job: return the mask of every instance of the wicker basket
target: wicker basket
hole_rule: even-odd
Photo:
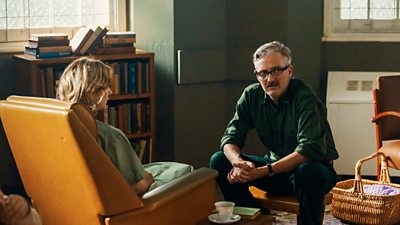
[[[400,185],[391,183],[388,169],[386,156],[382,152],[377,152],[369,156],[359,160],[356,165],[355,170],[355,179],[338,182],[332,191],[333,195],[331,207],[332,215],[343,221],[355,224],[372,225],[392,225],[400,222],[400,194],[392,195],[367,194],[363,192],[363,184],[378,184],[391,186],[396,188],[400,188]],[[361,179],[361,175],[360,172],[362,163],[380,155],[381,163],[381,168],[380,181],[376,181]]]

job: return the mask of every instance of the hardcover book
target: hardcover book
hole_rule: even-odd
[[[233,213],[236,214],[240,215],[243,219],[255,219],[261,212],[260,208],[243,207],[235,206],[234,209]]]
[[[27,44],[30,48],[44,47],[55,46],[67,46],[71,43],[70,42],[68,39],[65,39],[61,40],[41,40],[39,41],[29,40]]]
[[[136,38],[123,38],[125,37],[117,38],[107,38],[107,37],[103,39],[103,44],[106,45],[116,44],[127,43],[134,43],[136,42]]]
[[[66,40],[68,39],[68,35],[64,33],[44,33],[40,34],[32,34],[30,38],[30,40],[36,41],[47,40]]]
[[[136,33],[132,31],[128,31],[126,32],[108,32],[105,37],[108,38],[136,38]]]
[[[93,51],[99,47],[102,43],[103,38],[104,36],[108,31],[109,30],[105,27],[104,27],[96,38],[92,45],[91,45],[87,51],[88,53],[92,53],[92,51]]]
[[[55,52],[41,53],[37,53],[29,52],[25,51],[24,53],[29,57],[30,56],[32,57],[33,55],[36,59],[37,58],[41,59],[50,58],[67,57],[72,56],[72,52],[68,51],[69,52]]]
[[[108,48],[97,48],[92,51],[91,54],[97,55],[112,54],[122,54],[129,53],[133,54],[136,52],[136,48],[134,47],[112,47]]]
[[[86,42],[80,50],[79,53],[81,55],[85,55],[89,49],[93,44],[96,40],[103,30],[100,26],[98,26],[93,33]]]
[[[42,47],[32,48],[28,46],[25,46],[25,52],[30,52],[34,54],[39,53],[59,52],[70,52],[71,50],[71,46],[56,46]]]
[[[73,53],[78,53],[83,46],[93,33],[93,30],[88,27],[81,27],[73,37],[70,42],[70,43],[72,50]]]

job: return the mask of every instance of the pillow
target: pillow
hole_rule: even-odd
[[[150,187],[148,191],[150,191],[167,183],[185,174],[189,173],[193,171],[193,166],[187,164],[175,162],[157,162],[153,163],[145,164],[143,166],[146,171],[153,174],[154,179],[155,181]]]

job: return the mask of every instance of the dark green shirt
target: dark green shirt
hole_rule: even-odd
[[[274,104],[270,98],[264,91],[259,83],[252,84],[245,89],[237,103],[236,108],[236,112],[229,124],[222,138],[220,147],[222,149],[224,145],[228,143],[237,145],[241,149],[243,148],[247,134],[251,129],[255,128],[262,143],[266,146],[267,154],[273,161],[278,160],[293,152],[297,152],[309,159],[313,161],[331,161],[338,158],[338,154],[334,142],[329,124],[327,120],[326,109],[324,105],[312,90],[303,81],[293,78],[290,82],[287,90],[279,99],[278,104]]]

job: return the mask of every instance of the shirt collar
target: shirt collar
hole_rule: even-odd
[[[290,95],[293,84],[294,77],[292,77],[289,82],[289,84],[287,89],[282,95],[279,99],[278,101],[278,105],[283,104],[287,104],[289,103]],[[265,93],[260,84],[260,88],[261,88],[263,94],[263,98],[260,98],[259,105],[268,104],[266,103],[274,104],[272,100],[267,93]]]

